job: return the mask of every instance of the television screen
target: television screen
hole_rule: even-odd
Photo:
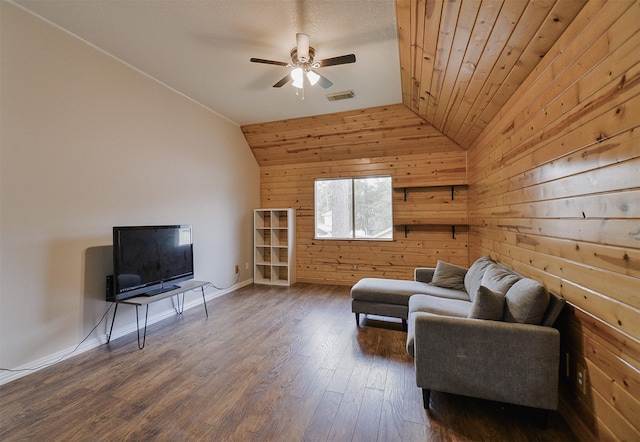
[[[165,226],[137,226],[113,227],[113,251],[114,255],[113,296],[108,300],[113,301],[141,295],[154,295],[174,289],[177,282],[192,279],[194,275],[192,229],[190,225],[169,225]]]

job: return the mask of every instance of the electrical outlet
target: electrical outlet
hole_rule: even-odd
[[[246,262],[245,265],[245,270],[249,270],[249,262]]]
[[[235,273],[238,274],[239,272],[239,265],[235,265]]]
[[[586,383],[587,381],[587,371],[585,365],[581,363],[576,363],[576,389],[584,395],[588,394],[587,393]]]

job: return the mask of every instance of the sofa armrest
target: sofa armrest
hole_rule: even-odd
[[[415,268],[414,271],[414,280],[417,281],[427,283],[431,282],[432,279],[435,271],[435,268],[430,268],[422,267],[420,268]]]
[[[433,390],[546,409],[557,410],[560,346],[560,334],[555,328],[534,325],[442,316],[417,311],[410,319],[415,320],[415,361],[417,386],[427,390]]]

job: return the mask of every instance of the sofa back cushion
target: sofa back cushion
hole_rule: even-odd
[[[513,285],[523,277],[506,267],[496,263],[492,263],[486,267],[482,280],[481,285],[486,287],[494,292],[500,293],[504,296]]]
[[[464,287],[469,296],[471,301],[473,301],[481,284],[486,267],[494,262],[489,255],[477,259],[468,270],[464,278]]]
[[[431,281],[431,284],[439,287],[460,290],[465,290],[464,283],[464,278],[467,272],[467,269],[442,261],[438,260],[436,268]]]
[[[544,315],[541,325],[551,327],[553,326],[556,320],[564,308],[566,301],[563,299],[552,293],[549,293],[549,304]]]
[[[469,313],[468,318],[476,319],[495,320],[502,320],[505,300],[504,294],[493,291],[483,285],[481,285],[472,303],[471,310]]]
[[[513,284],[506,294],[503,320],[509,322],[514,322],[530,324],[541,324],[544,315],[549,303],[550,295],[546,288],[536,281],[528,278],[523,278]]]

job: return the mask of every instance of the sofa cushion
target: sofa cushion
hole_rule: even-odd
[[[483,285],[481,285],[475,297],[468,317],[473,319],[496,320],[502,320],[505,301],[505,297],[502,293],[493,291]]]
[[[540,324],[549,303],[550,295],[546,288],[536,281],[528,278],[522,278],[514,284],[507,292],[505,296],[505,304],[503,320],[509,322],[514,322],[530,324]]]
[[[484,286],[494,292],[498,292],[504,296],[514,283],[521,279],[522,277],[506,267],[493,263],[486,267],[482,280],[481,285]]]
[[[438,260],[437,264],[431,283],[433,285],[444,288],[449,288],[459,290],[465,290],[464,283],[464,278],[467,272],[467,269],[442,261]]]
[[[414,294],[423,292],[433,287],[425,283],[414,281],[377,278],[363,278],[354,285],[351,290],[351,297],[355,300],[382,303],[391,304],[408,305],[409,297]]]
[[[466,274],[464,280],[464,286],[466,291],[469,295],[471,302],[473,300],[477,291],[481,284],[485,269],[489,265],[494,262],[491,257],[487,255],[476,260],[469,269]]]
[[[436,296],[416,294],[411,297],[409,301],[409,314],[420,311],[440,315],[460,317],[467,318],[471,309],[471,302],[462,300],[444,298]]]
[[[434,285],[429,284],[425,284],[425,289],[420,291],[415,292],[414,294],[418,295],[426,295],[443,298],[462,301],[469,303],[471,302],[470,298],[466,291],[439,287]]]

